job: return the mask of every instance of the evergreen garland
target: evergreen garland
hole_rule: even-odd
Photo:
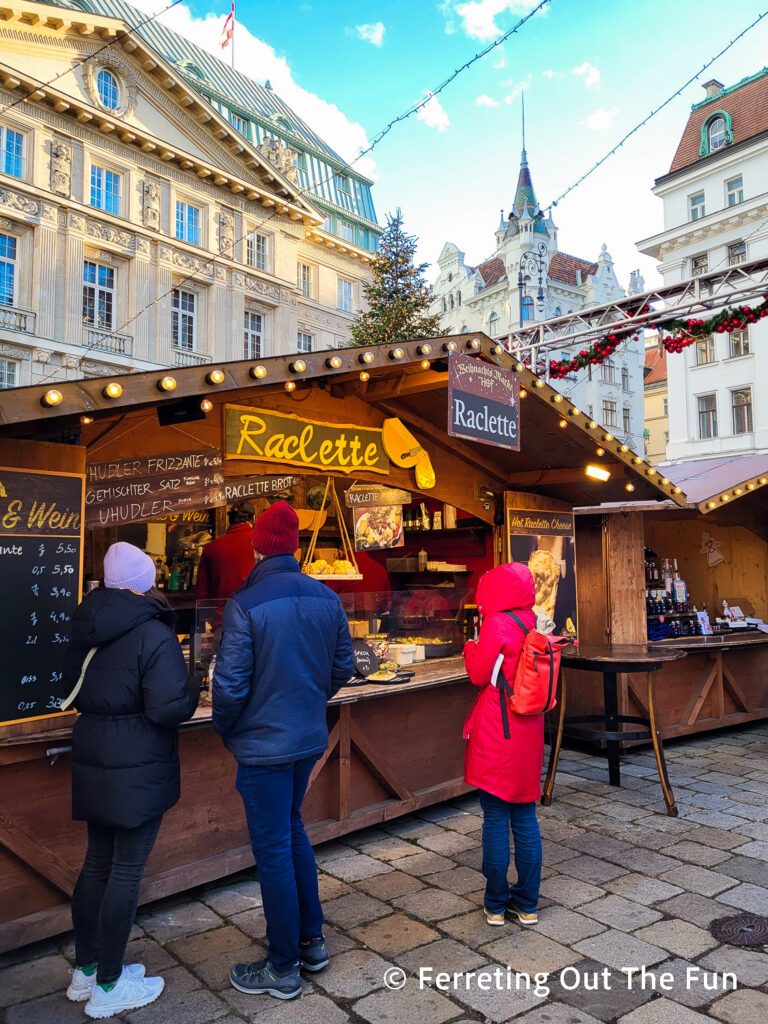
[[[432,298],[422,276],[429,264],[413,265],[418,240],[403,231],[401,210],[397,209],[394,216],[388,214],[386,228],[381,238],[376,256],[371,266],[372,281],[363,284],[363,292],[369,308],[358,316],[352,325],[352,347],[408,341],[440,335],[439,316],[427,313]]]
[[[768,294],[757,307],[743,306],[728,307],[707,319],[678,318],[665,321],[662,325],[650,323],[649,327],[667,332],[661,342],[668,353],[679,353],[695,342],[705,339],[712,335],[744,330],[751,324],[768,315]],[[588,365],[601,364],[625,341],[639,337],[637,327],[622,331],[615,331],[594,343],[589,349],[582,350],[571,359],[549,361],[549,373],[551,378],[560,379]],[[645,306],[634,314],[650,312],[650,308]]]

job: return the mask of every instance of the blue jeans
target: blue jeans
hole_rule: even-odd
[[[509,803],[480,789],[479,795],[483,812],[482,842],[483,854],[482,871],[486,879],[485,906],[491,913],[502,913],[510,897],[518,909],[527,913],[535,912],[538,901],[542,863],[542,847],[535,802],[523,803]],[[514,837],[514,855],[517,878],[516,884],[510,887],[507,877],[510,859],[510,826]]]
[[[275,969],[281,974],[293,969],[299,961],[299,942],[322,936],[323,916],[319,897],[316,861],[302,821],[301,807],[316,756],[293,762],[270,766],[238,765],[236,787],[243,800],[252,848],[257,868],[267,926],[268,956]]]

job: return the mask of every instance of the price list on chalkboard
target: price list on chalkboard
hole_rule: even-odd
[[[0,676],[0,723],[56,714],[67,694],[63,676],[63,663],[70,639],[72,617],[80,599],[84,482],[81,475],[7,469],[0,467],[0,611],[3,621],[3,655]]]

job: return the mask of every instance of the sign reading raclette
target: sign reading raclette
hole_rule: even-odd
[[[397,488],[390,488],[377,484],[372,485],[360,485],[348,489],[345,493],[345,502],[347,507],[366,507],[410,504],[412,497],[411,493]]]
[[[477,358],[454,352],[449,358],[449,391],[448,432],[450,436],[461,437],[518,451],[520,450],[520,415],[519,382],[517,375]]]
[[[299,482],[299,477],[286,475],[284,476],[254,476],[242,478],[228,478],[225,482],[225,490],[227,503],[258,498],[286,497]]]
[[[218,449],[210,448],[167,455],[145,456],[86,464],[85,518],[87,527],[101,527],[155,519],[192,510],[206,509],[224,504],[226,500],[221,453]]]
[[[319,422],[269,410],[235,405],[225,405],[225,458],[261,461],[310,468],[316,470],[334,470],[346,473],[361,471],[389,474],[389,462],[383,446],[382,429],[356,425]]]

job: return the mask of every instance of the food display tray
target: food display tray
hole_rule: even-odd
[[[424,645],[425,659],[447,657],[455,653],[456,647],[455,642],[447,642],[447,643]]]
[[[319,580],[325,582],[333,580],[334,581],[358,581],[363,579],[363,575],[359,573],[357,574],[316,574],[304,573],[303,575],[310,577],[308,578]]]

